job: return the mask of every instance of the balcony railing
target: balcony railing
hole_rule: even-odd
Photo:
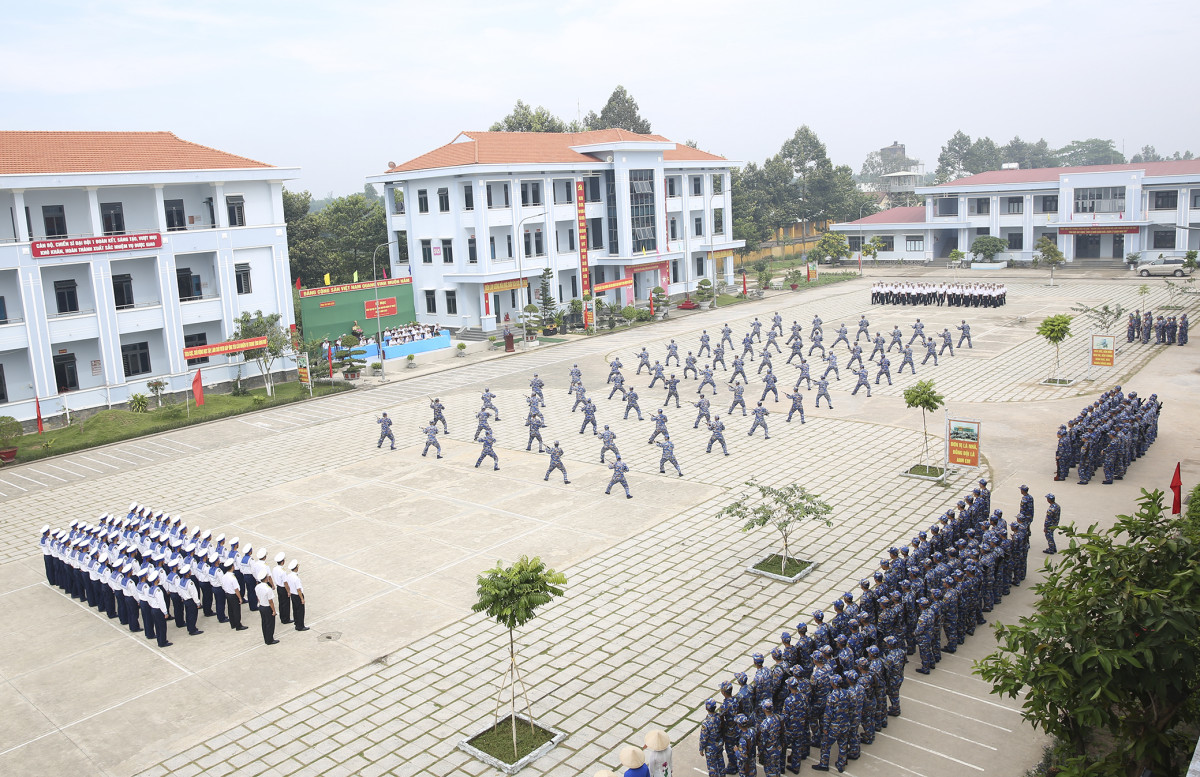
[[[55,319],[73,317],[79,317],[93,315],[96,313],[95,308],[82,308],[74,311],[58,312],[53,312],[47,311],[47,319]]]

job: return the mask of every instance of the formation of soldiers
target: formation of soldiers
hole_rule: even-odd
[[[1006,285],[1001,283],[951,283],[903,282],[883,280],[873,283],[871,289],[871,304],[888,305],[911,305],[965,307],[999,307],[1006,304]]]
[[[1145,454],[1157,437],[1158,423],[1162,405],[1155,393],[1143,401],[1134,391],[1125,396],[1121,386],[1117,385],[1100,396],[1066,424],[1058,428],[1055,481],[1066,480],[1072,467],[1077,467],[1078,484],[1088,484],[1098,469],[1103,468],[1104,485],[1122,479],[1131,463]]]
[[[954,357],[954,336],[948,327],[926,336],[924,323],[918,318],[912,326],[908,342],[899,326],[893,328],[890,345],[879,331],[872,338],[869,320],[863,314],[852,342],[847,325],[840,322],[826,347],[824,322],[816,315],[809,331],[810,345],[805,353],[803,325],[794,320],[786,340],[783,318],[777,311],[768,325],[756,317],[740,340],[741,352],[734,350],[733,329],[725,323],[716,337],[703,330],[697,348],[681,358],[681,346],[672,339],[667,345],[665,359],[653,361],[645,346],[636,355],[636,377],[648,371],[651,390],[660,384],[666,393],[660,409],[649,416],[655,427],[647,443],[660,447],[660,474],[670,465],[682,477],[664,408],[682,408],[680,385],[689,378],[698,382],[694,430],[704,425],[709,436],[706,453],[719,446],[724,456],[729,455],[725,421],[716,410],[720,385],[731,393],[727,416],[753,417],[746,436],[753,436],[761,427],[764,439],[770,439],[768,397],[780,403],[780,376],[774,371],[773,355],[781,356],[785,345],[791,351],[785,362],[800,371],[790,393],[785,387],[782,394],[790,403],[786,424],[798,414],[800,424],[806,424],[803,389],[811,392],[816,384],[815,407],[819,408],[823,397],[831,410],[830,378],[840,382],[842,366],[856,379],[851,396],[863,389],[871,397],[871,377],[865,362],[878,360],[874,385],[885,379],[892,385],[891,361],[887,355],[897,348],[901,361],[899,375],[907,365],[915,376],[914,342],[925,349],[922,366],[932,359],[935,366],[947,350]],[[628,499],[633,497],[628,482],[629,463],[621,457],[611,426],[598,427],[598,404],[588,395],[578,364],[570,368],[568,395],[574,398],[572,412],[583,411],[579,435],[589,430],[601,441],[600,459],[613,472],[605,493],[620,485]],[[545,407],[545,383],[536,372],[530,381],[524,425],[528,430],[527,452],[537,443],[538,453],[548,453],[551,461],[543,480],[557,470],[569,484],[560,441],[547,447],[540,431],[548,425],[541,409]],[[475,467],[491,458],[494,472],[500,469],[492,420],[500,421],[495,392],[484,389],[473,440],[483,445]],[[639,421],[645,420],[638,392],[622,373],[625,366],[618,355],[610,364],[607,400],[623,403],[625,420],[633,413]],[[423,456],[433,447],[442,459],[438,432],[449,433],[444,407],[439,398],[429,400],[433,418],[421,431],[426,437]],[[746,370],[747,362],[759,361],[756,376],[763,390],[752,407],[745,396],[751,382]],[[385,412],[376,422],[382,427],[377,447],[389,440],[395,449],[390,420]],[[959,347],[973,348],[970,326],[964,319],[956,328]],[[843,344],[849,355],[840,367],[835,348]],[[732,375],[717,384],[716,367]],[[869,357],[863,358],[863,337],[873,349]],[[821,362],[807,360],[819,349]],[[682,378],[668,369],[682,366]],[[728,352],[732,352],[731,368],[725,363]],[[610,463],[605,456],[610,451],[615,459]],[[813,375],[813,364],[823,371]]]
[[[227,542],[224,533],[213,537],[211,531],[187,526],[180,515],[173,516],[134,502],[124,518],[103,513],[94,524],[74,520],[67,529],[54,530],[48,524],[42,528],[40,539],[47,581],[77,599],[165,648],[172,645],[168,638],[168,621],[191,636],[202,634],[197,615],[212,617],[238,631],[247,630],[241,619],[243,601],[260,614],[265,644],[277,644],[274,634],[276,614],[282,623],[293,623],[296,631],[305,631],[305,596],[297,559],[289,562],[283,552],[275,555],[273,568],[266,565],[267,549],[241,545],[237,536]]]
[[[919,657],[918,673],[929,674],[945,652],[952,653],[986,621],[984,615],[1025,579],[1034,501],[1022,484],[1018,516],[1010,525],[992,505],[986,479],[980,479],[979,486],[904,547],[892,547],[870,579],[860,580],[858,592],[844,594],[832,604],[832,617],[819,609],[796,625],[796,632],[782,632],[779,646],[769,651],[770,666],[762,653],[752,654],[753,674],[739,672],[720,685],[721,699],[708,699],[699,741],[710,777],[757,774],[757,764],[762,764],[767,777],[778,777],[785,768],[795,775],[814,748],[820,751],[813,770],[829,771],[833,744],[838,744],[837,771],[842,772],[888,723],[888,717],[901,715],[900,693],[909,656]],[[1052,511],[1057,524],[1057,506],[1049,494]]]
[[[1127,343],[1133,343],[1139,341],[1144,345],[1150,344],[1153,335],[1155,345],[1186,345],[1188,341],[1189,325],[1187,314],[1183,313],[1177,319],[1174,315],[1166,317],[1160,314],[1156,317],[1148,309],[1144,314],[1136,310],[1129,314],[1127,321]]]

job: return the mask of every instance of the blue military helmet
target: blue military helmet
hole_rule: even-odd
[[[930,599],[924,597],[919,598],[917,603],[922,606],[928,606],[930,603]]]
[[[855,660],[855,665],[861,668],[862,667],[868,666],[868,659],[865,657],[860,657]]]
[[[922,540],[927,539],[927,533],[924,531],[920,531],[918,534],[919,539]]]
[[[787,631],[783,631],[780,638],[782,642],[786,643],[790,643],[791,638],[791,634]]]
[[[765,659],[763,655],[759,653],[754,653],[752,656],[752,661],[757,665],[762,665]]]
[[[710,712],[715,712],[718,706],[716,701],[710,698],[705,701],[705,708]]]
[[[862,579],[859,583],[860,587],[867,590],[870,586],[870,579]],[[876,574],[879,575],[878,571]]]
[[[728,681],[722,681],[719,686],[720,690],[724,691],[728,690],[732,690],[732,683]]]
[[[734,675],[735,680],[740,684],[745,685],[748,681],[747,674],[743,672],[739,672]]]
[[[878,646],[872,645],[867,648],[867,652],[869,656],[875,657],[879,655],[881,651]]]
[[[773,710],[773,704],[772,700],[768,699],[764,700],[760,703],[760,708],[768,712]]]
[[[748,727],[750,724],[750,720],[747,716],[743,714],[739,714],[735,719],[735,721],[739,727]]]
[[[884,640],[884,644],[890,647],[895,646],[899,643],[895,636],[887,636]]]
[[[987,479],[982,478],[978,481],[981,487],[986,487],[987,483]]]

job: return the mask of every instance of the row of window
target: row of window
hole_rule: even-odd
[[[78,293],[78,283],[74,278],[54,281],[55,298],[57,311],[60,315],[80,312]],[[180,302],[198,299],[203,296],[202,291],[201,277],[186,267],[176,269],[177,291]],[[115,308],[119,310],[131,308],[136,305],[134,294],[132,276],[128,274],[114,274],[112,278]],[[252,293],[251,272],[249,263],[235,264],[235,274],[236,290],[239,295]],[[0,296],[0,313],[3,309],[2,298]]]
[[[43,205],[42,210],[44,233],[47,239],[66,238],[69,234],[63,205]],[[107,236],[127,234],[122,202],[100,203],[103,234]],[[180,199],[164,200],[165,219],[168,231],[178,231],[187,229],[184,201]],[[230,195],[225,198],[229,223],[231,227],[245,226],[245,205],[243,195]],[[206,198],[203,202],[208,211],[209,222],[215,224],[212,198]],[[25,210],[27,231],[32,237],[33,233],[31,210],[27,206]]]
[[[444,293],[445,297],[445,311],[447,315],[458,315],[457,304],[456,291],[447,289]],[[437,314],[437,294],[436,290],[425,290],[424,293],[426,312],[430,314]],[[513,305],[515,308],[515,301]]]
[[[1176,249],[1176,230],[1152,230],[1151,235],[1151,248],[1156,249],[1172,250]],[[905,240],[905,252],[920,252],[924,250],[924,237],[920,235],[906,235]],[[1006,236],[1008,251],[1024,251],[1023,232],[1010,232]],[[862,249],[863,240],[862,236],[849,236],[848,240],[850,252],[858,252]],[[889,235],[878,236],[885,246],[880,251],[887,252],[894,252],[894,237]],[[977,228],[976,237],[989,235],[989,228]],[[1123,235],[1116,235],[1114,239],[1121,239],[1123,244]],[[1078,255],[1082,258],[1089,258],[1082,255]]]
[[[1126,186],[1081,188],[1074,190],[1074,213],[1120,213],[1125,211]],[[1178,206],[1178,190],[1150,191],[1150,210],[1175,210]],[[956,216],[958,212],[958,199],[951,196],[935,200],[935,213],[939,216]],[[970,199],[970,214],[975,215],[986,215],[990,213],[990,198],[984,197]],[[1024,198],[1019,196],[1001,198],[1008,214],[1022,214]],[[1041,197],[1041,208],[1038,213],[1053,213],[1058,211],[1058,195],[1046,195]],[[1200,189],[1193,189],[1189,191],[1191,208],[1200,210]]]

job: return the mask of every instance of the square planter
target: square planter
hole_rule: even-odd
[[[948,478],[949,472],[945,469],[941,474],[935,475],[913,473],[909,470],[899,472],[900,476],[916,479],[930,481],[941,481]],[[923,466],[921,465],[914,465],[914,469],[917,466]],[[929,465],[923,465],[929,467]]]
[[[814,571],[819,563],[815,561],[789,556],[790,560],[809,564],[805,568],[795,575],[790,577],[756,568],[769,560],[776,562],[780,554],[769,554],[745,569],[747,573],[761,576],[788,583],[794,583],[802,579]]]
[[[567,734],[535,723],[541,729],[553,735],[551,739],[516,761],[511,763],[505,762],[469,744],[471,740],[493,728],[491,724],[485,726],[477,730],[465,739],[461,740],[457,743],[457,748],[467,753],[478,760],[488,764],[506,774],[515,774],[547,753],[566,738]],[[529,725],[530,721],[518,712],[515,716],[519,724]],[[507,730],[508,721],[502,721],[501,730]]]
[[[1040,385],[1046,385],[1060,387],[1067,387],[1072,385],[1077,381],[1074,379],[1057,379],[1049,378],[1039,382]]]

